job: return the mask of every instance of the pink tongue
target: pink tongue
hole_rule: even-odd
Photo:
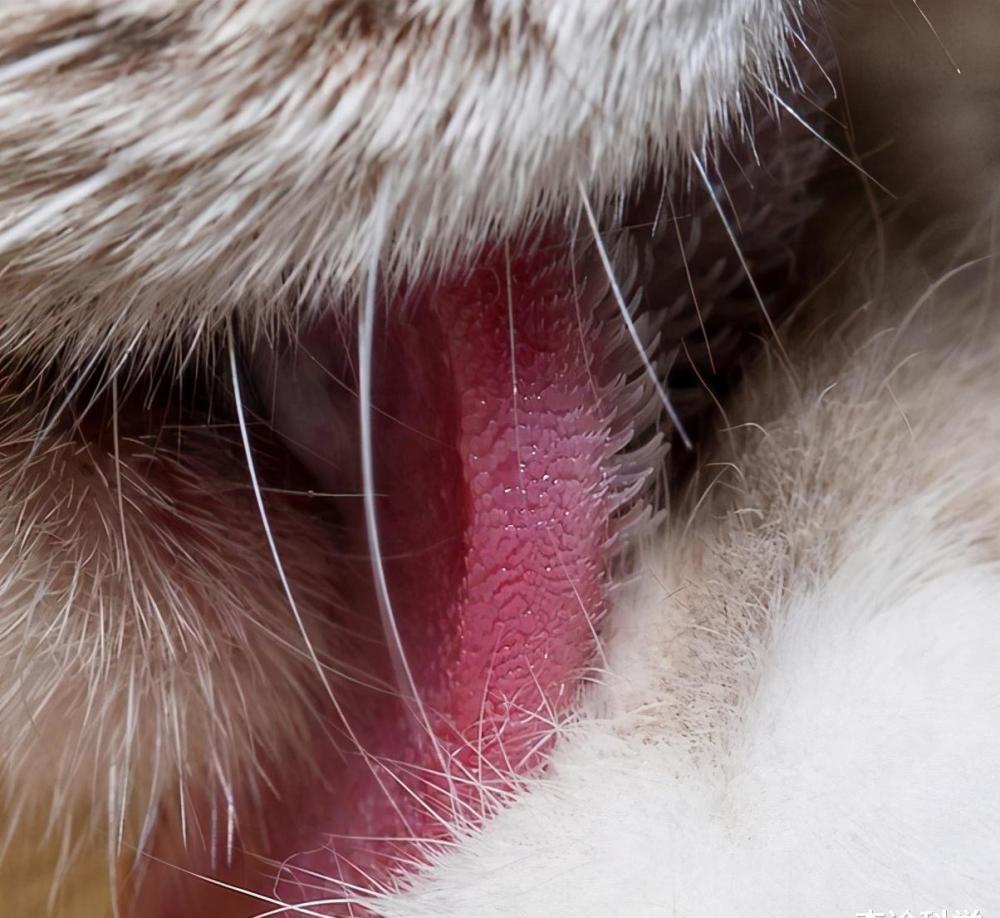
[[[596,631],[606,605],[606,570],[617,510],[634,497],[643,477],[620,454],[632,437],[627,421],[640,412],[643,388],[623,382],[635,360],[597,314],[602,289],[579,290],[566,245],[507,255],[502,248],[484,252],[471,270],[425,284],[384,309],[373,355],[374,450],[379,540],[393,616],[419,705],[392,692],[337,679],[324,733],[309,753],[324,773],[311,787],[282,788],[282,802],[265,813],[270,857],[280,863],[258,887],[261,893],[323,913],[362,914],[331,902],[394,884],[457,831],[479,823],[528,774],[537,772],[597,650]],[[352,386],[353,345],[333,314],[279,361],[260,388],[274,395],[274,424],[326,488],[339,491],[357,472],[356,401],[343,393]],[[382,645],[344,662],[384,685],[395,680],[389,654]],[[371,586],[345,591],[351,609],[376,613]],[[347,501],[347,531],[364,533],[361,500]],[[347,554],[366,559],[354,573],[371,583],[368,545],[351,545]]]
[[[278,892],[287,901],[315,900],[318,874],[364,885],[386,881],[425,844],[425,853],[460,828],[478,822],[524,774],[537,769],[596,649],[596,628],[605,610],[605,558],[612,535],[611,515],[622,499],[611,463],[630,435],[612,432],[612,391],[599,323],[574,294],[574,275],[564,247],[506,256],[502,249],[485,253],[471,271],[412,292],[404,304],[391,304],[375,346],[373,399],[379,539],[396,627],[420,705],[375,693],[348,703],[351,730],[365,754],[350,749],[330,763],[329,786],[308,802],[295,846],[301,853],[286,862]],[[328,321],[305,346],[343,350],[340,328]]]
[[[568,268],[541,253],[521,256],[508,267],[501,253],[485,256],[470,276],[435,287],[388,335],[379,382],[389,414],[421,430],[421,437],[391,420],[382,426],[378,486],[388,490],[381,519],[382,540],[393,603],[420,698],[433,713],[430,721],[450,760],[455,781],[505,782],[537,762],[538,744],[551,734],[595,648],[595,623],[604,612],[604,553],[610,534],[608,478],[609,428],[595,383],[593,332],[580,327]]]

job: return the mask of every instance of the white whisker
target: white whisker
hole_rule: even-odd
[[[704,186],[721,221],[725,232],[731,243],[764,318],[780,352],[787,357],[778,332],[747,262],[737,237],[721,203],[705,168],[699,157],[692,151],[691,156],[692,160]]]
[[[376,249],[373,253],[368,275],[365,294],[360,310],[358,340],[358,390],[363,498],[366,533],[368,539],[377,600],[383,627],[399,686],[415,707],[418,720],[423,727],[444,770],[447,760],[417,687],[403,644],[392,602],[384,565],[376,504],[376,491],[374,456],[372,389],[374,324],[376,308],[378,253]]]
[[[686,448],[691,449],[693,445],[647,353],[631,315],[615,274],[605,246],[600,234],[596,218],[584,185],[581,179],[579,186],[582,204],[589,223],[598,253],[619,309],[623,321],[634,344],[646,371],[667,413],[672,424]]]
[[[287,601],[311,662],[319,677],[322,685],[350,740],[369,765],[377,781],[385,789],[375,768],[371,766],[370,757],[353,728],[329,682],[325,668],[320,661],[294,597],[272,531],[261,491],[249,437],[249,430],[246,423],[234,342],[231,329],[228,344],[230,369],[240,433],[248,469],[264,533]]]
[[[837,156],[856,170],[866,179],[890,197],[896,198],[895,194],[870,173],[854,158],[845,153],[800,115],[779,95],[774,91],[769,89],[768,93],[775,102],[799,124],[820,142]]]
[[[231,891],[274,907],[274,909],[259,915],[273,915],[290,914],[310,916],[310,918],[329,918],[329,914],[316,911],[309,906],[342,905],[341,899],[317,900],[305,905],[295,905],[282,902],[274,897],[255,892],[251,890],[180,866],[142,851],[141,856],[188,876],[205,882],[219,888]]]
[[[517,462],[518,479],[522,499],[526,501],[526,491],[524,479],[524,468],[520,443],[519,394],[518,376],[516,360],[516,349],[512,282],[512,273],[509,243],[505,243],[504,248],[505,255],[506,291],[508,318],[508,326],[512,396],[512,414],[515,455]]]
[[[948,61],[949,65],[954,69],[957,76],[962,74],[961,68],[944,42],[935,26],[926,12],[920,4],[918,0],[911,0],[912,4],[934,37]]]

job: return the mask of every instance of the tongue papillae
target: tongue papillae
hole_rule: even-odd
[[[390,304],[375,340],[373,358],[374,451],[379,546],[402,657],[395,670],[408,669],[415,699],[382,694],[346,703],[352,734],[364,751],[345,749],[346,763],[303,816],[307,831],[297,839],[298,854],[286,861],[278,890],[281,899],[301,902],[321,898],[317,874],[357,883],[386,882],[423,847],[425,854],[457,830],[478,823],[525,775],[538,770],[598,651],[598,629],[605,610],[608,564],[623,507],[633,501],[650,467],[622,456],[648,400],[647,387],[626,381],[637,357],[608,320],[603,284],[582,281],[564,245],[511,253],[502,247],[483,253],[471,270],[410,291],[404,303]],[[324,336],[334,335],[333,349],[343,353],[342,329],[331,322],[315,330],[305,342],[315,356],[326,351]]]
[[[482,253],[471,269],[412,288],[378,315],[373,351],[373,442],[378,544],[401,655],[383,646],[351,665],[370,675],[373,687],[333,680],[337,703],[310,754],[323,773],[288,794],[267,826],[269,867],[261,868],[258,892],[326,914],[348,913],[337,901],[360,890],[389,887],[460,830],[480,823],[529,774],[537,773],[598,652],[600,624],[606,608],[608,566],[624,530],[646,512],[638,496],[659,446],[656,439],[627,454],[635,432],[655,420],[649,387],[636,373],[637,355],[610,312],[604,279],[577,277],[577,266],[565,244],[512,252],[500,247]],[[343,317],[330,316],[268,366],[266,386],[274,393],[274,424],[323,486],[342,491],[345,479],[357,481],[357,402],[351,394],[356,341],[344,339]],[[349,570],[348,582],[371,581],[370,546],[363,541],[347,551],[366,558]],[[374,589],[347,587],[344,600],[377,614]],[[347,531],[365,533],[362,501],[346,502]],[[246,914],[261,912],[260,900],[246,902]]]

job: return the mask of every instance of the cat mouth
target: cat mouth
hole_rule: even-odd
[[[395,889],[544,772],[549,752],[572,719],[581,693],[602,666],[602,635],[633,545],[656,527],[663,494],[689,467],[714,399],[734,381],[754,336],[771,334],[795,298],[800,267],[798,243],[815,204],[809,187],[828,159],[812,125],[824,105],[807,98],[808,121],[763,108],[741,144],[707,161],[694,156],[684,183],[652,175],[639,190],[595,215],[587,198],[574,218],[525,228],[518,238],[493,243],[455,267],[399,282],[373,275],[361,304],[331,304],[292,333],[247,347],[234,360],[234,401],[248,473],[267,527],[269,462],[260,462],[261,443],[283,456],[296,491],[320,498],[340,607],[351,609],[351,623],[315,662],[314,721],[304,745],[275,765],[236,834],[218,829],[201,842],[151,839],[151,860],[169,864],[169,893],[160,881],[141,884],[137,914],[253,915],[276,907],[313,914],[364,914],[368,897]],[[282,574],[286,559],[301,548],[269,537],[269,558],[281,581],[280,600],[295,617],[297,585]],[[315,621],[302,625],[303,646],[312,647]],[[204,807],[214,815],[219,805],[209,791]]]

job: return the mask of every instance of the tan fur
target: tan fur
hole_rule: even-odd
[[[794,12],[771,0],[587,0],[145,0],[37,0],[3,4],[0,14],[0,273],[7,346],[48,351],[54,339],[75,344],[82,361],[95,347],[205,336],[232,316],[248,328],[287,318],[299,307],[349,302],[376,257],[387,270],[426,268],[531,222],[577,212],[580,180],[603,202],[653,164],[667,164],[689,149],[700,150],[713,129],[738,110],[737,93],[775,80],[776,60]]]
[[[795,603],[824,587],[853,553],[864,553],[867,539],[897,513],[908,519],[907,540],[935,544],[943,565],[958,556],[989,569],[1000,562],[1000,475],[993,457],[1000,451],[1000,419],[995,409],[1000,383],[997,356],[1000,325],[991,257],[961,254],[942,272],[925,273],[911,244],[896,237],[889,252],[880,252],[865,229],[858,237],[858,252],[818,294],[817,311],[782,337],[750,372],[743,392],[727,407],[715,448],[709,452],[691,489],[690,510],[667,537],[666,577],[678,622],[658,641],[645,644],[647,657],[674,661],[661,667],[666,707],[700,747],[731,731],[745,701],[746,686],[763,677],[771,626]],[[935,574],[932,570],[911,572],[885,602],[898,601]],[[889,258],[888,274],[880,273],[881,258]]]
[[[104,858],[114,860],[123,841],[133,846],[146,835],[166,793],[181,811],[210,790],[232,800],[235,786],[255,787],[277,754],[304,742],[312,700],[321,689],[303,637],[286,608],[237,443],[221,451],[218,439],[193,431],[171,451],[158,431],[122,437],[113,444],[91,443],[70,428],[43,432],[24,410],[7,403],[0,454],[0,496],[7,515],[0,533],[1,656],[5,677],[0,713],[5,832],[49,825],[41,840],[62,843],[60,873],[96,832],[107,839]],[[319,527],[281,496],[272,494],[267,508],[278,544],[295,547],[286,564],[309,637],[332,680],[351,671],[352,614],[340,605],[333,548]]]

